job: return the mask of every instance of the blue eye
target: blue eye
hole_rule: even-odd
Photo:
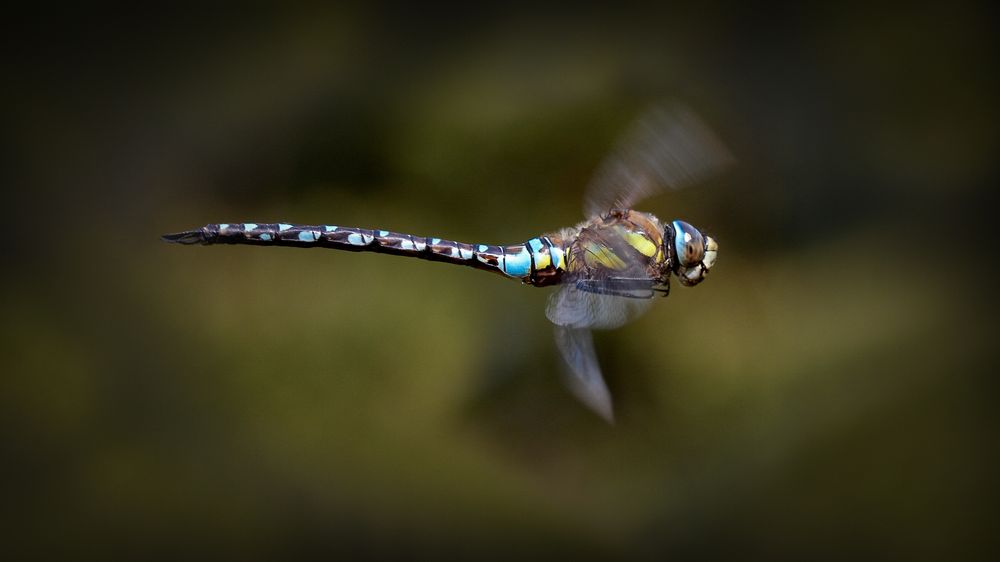
[[[683,221],[676,220],[672,223],[674,230],[674,248],[678,259],[678,263],[683,267],[690,267],[695,265],[703,259],[705,246],[703,238],[700,232],[691,225]]]

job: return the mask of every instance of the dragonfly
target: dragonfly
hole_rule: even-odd
[[[585,220],[574,226],[539,235],[522,243],[506,245],[472,244],[383,230],[334,225],[242,222],[208,224],[200,228],[162,236],[164,241],[182,244],[238,244],[319,248],[390,254],[466,266],[494,273],[530,286],[555,288],[546,305],[546,315],[555,327],[555,340],[563,362],[564,379],[571,392],[585,405],[612,424],[614,415],[612,398],[602,374],[591,331],[617,328],[645,313],[657,295],[668,296],[672,276],[684,287],[701,284],[716,263],[719,247],[716,239],[681,219],[664,222],[652,214],[633,209],[636,204],[659,193],[698,184],[730,165],[733,157],[715,134],[686,105],[659,105],[645,112],[619,139],[587,186],[584,208]]]

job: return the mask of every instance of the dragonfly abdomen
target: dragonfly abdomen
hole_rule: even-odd
[[[328,225],[297,225],[285,223],[221,223],[207,225],[199,229],[163,236],[165,241],[184,244],[229,244],[272,245],[302,247],[321,247],[360,252],[365,251],[407,256],[468,266],[494,272],[532,284],[550,284],[554,274],[561,270],[564,261],[561,246],[554,245],[548,237],[534,238],[523,244],[504,246],[464,243],[432,237],[424,237],[384,230],[376,230]]]

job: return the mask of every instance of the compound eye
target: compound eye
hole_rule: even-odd
[[[703,236],[698,230],[686,222],[680,221],[674,221],[673,223],[675,234],[674,244],[679,263],[682,267],[691,267],[701,262],[704,257],[705,247]]]

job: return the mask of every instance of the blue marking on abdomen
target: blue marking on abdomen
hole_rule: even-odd
[[[358,233],[349,234],[347,239],[349,244],[353,245],[358,246],[364,245],[362,235]]]
[[[514,254],[512,253],[507,253],[505,262],[504,271],[508,276],[515,277],[524,277],[530,274],[532,258],[529,252],[525,251]]]
[[[562,264],[564,257],[564,253],[561,247],[559,247],[551,242],[551,240],[546,237],[546,241],[547,241],[550,247],[550,255],[552,264],[554,268],[558,269],[562,269]]]
[[[283,223],[278,224],[279,231],[284,231],[292,228],[292,224]]]
[[[255,223],[244,223],[243,226],[245,231],[250,231],[256,229],[258,225]]]
[[[333,232],[337,230],[339,228],[336,226],[328,225],[327,224],[324,228],[326,232]]]
[[[258,237],[263,241],[270,241],[272,238],[271,234],[267,233],[263,233]]]
[[[550,247],[550,255],[552,262],[553,267],[557,269],[562,269],[563,267],[564,254],[562,249],[555,246]]]
[[[531,238],[526,244],[530,251],[532,259],[536,264],[541,264],[543,261],[540,256],[540,250],[545,246],[539,238]]]
[[[317,240],[319,236],[317,232],[313,231],[301,231],[298,235],[298,240],[305,242],[313,242]]]

